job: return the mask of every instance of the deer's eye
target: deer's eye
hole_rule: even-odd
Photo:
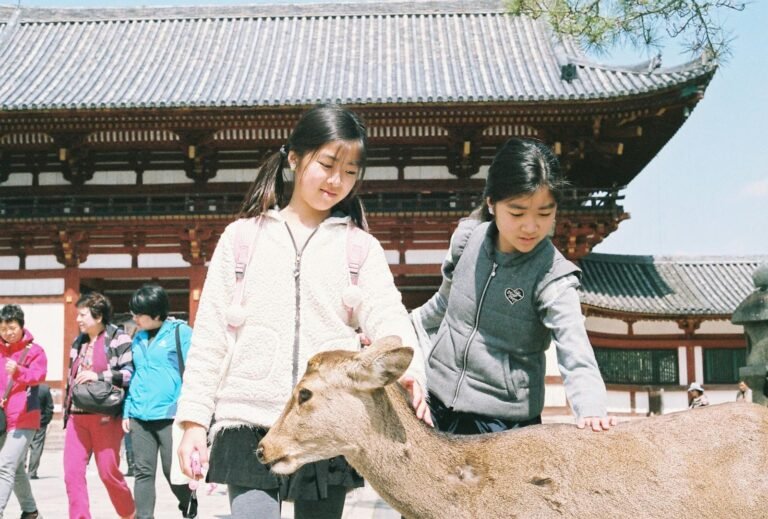
[[[311,391],[305,388],[303,388],[299,390],[298,398],[298,402],[300,405],[311,399],[312,395],[313,395]]]

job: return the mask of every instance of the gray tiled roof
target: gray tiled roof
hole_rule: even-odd
[[[710,74],[715,64],[695,62],[673,69],[642,70],[603,66],[588,60],[573,42],[559,42],[543,22],[505,15],[503,1],[480,0],[460,2],[431,2],[164,8],[84,9],[0,8],[0,110],[127,107],[291,106],[331,101],[349,104],[523,102],[614,98],[661,90]],[[569,83],[561,78],[561,65],[576,64],[578,77]]]
[[[583,304],[602,309],[655,316],[703,315],[728,316],[754,289],[752,274],[761,264],[768,263],[768,256],[691,258],[617,255],[592,253],[579,261],[583,270],[582,285],[580,296]]]

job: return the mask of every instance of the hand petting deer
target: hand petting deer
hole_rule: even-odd
[[[581,518],[589,516],[620,518],[684,518],[765,517],[768,501],[768,409],[755,405],[727,404],[621,424],[610,431],[597,434],[564,424],[536,426],[494,434],[459,436],[435,432],[417,419],[402,388],[395,383],[410,363],[413,352],[394,337],[381,339],[362,352],[330,351],[314,355],[280,418],[261,442],[256,454],[278,474],[290,474],[306,463],[343,454],[385,500],[406,517],[413,519],[476,518]]]

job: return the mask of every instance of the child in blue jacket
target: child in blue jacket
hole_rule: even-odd
[[[170,480],[172,458],[172,427],[181,387],[184,363],[190,344],[192,329],[183,321],[168,316],[169,302],[165,290],[157,285],[145,285],[134,293],[129,304],[133,319],[139,330],[133,338],[132,349],[135,370],[123,412],[123,430],[131,435],[135,469],[134,495],[136,502],[137,518],[147,519],[154,517],[155,496],[155,482],[158,452],[161,459],[163,473],[179,503],[179,507],[184,517],[196,517],[196,502],[191,502],[191,491],[187,485],[173,485]]]

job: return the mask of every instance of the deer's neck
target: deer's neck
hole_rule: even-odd
[[[459,446],[469,440],[452,438],[436,432],[417,419],[402,390],[396,383],[373,395],[373,409],[368,409],[368,419],[359,431],[355,452],[348,454],[347,459],[365,478],[377,492],[407,517],[418,517],[424,519],[435,517],[462,517],[461,512],[451,512],[450,508],[456,501],[456,494],[471,486],[483,484],[485,461],[467,459],[466,451]]]

